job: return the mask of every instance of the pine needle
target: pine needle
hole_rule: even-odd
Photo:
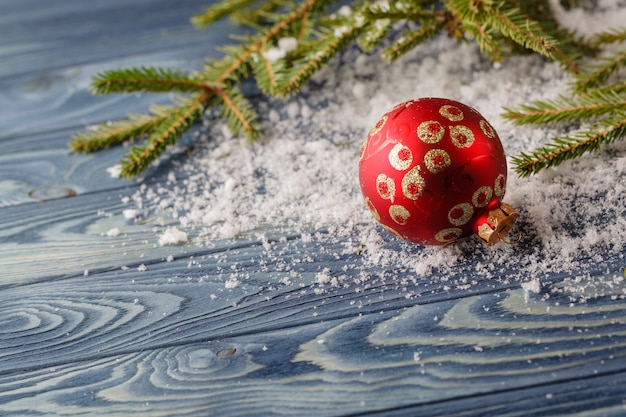
[[[205,9],[203,13],[193,16],[191,19],[192,24],[197,27],[206,27],[223,18],[232,14],[234,10],[239,10],[248,6],[251,4],[256,2],[258,0],[222,0]]]
[[[308,54],[301,60],[299,64],[293,66],[286,82],[277,88],[277,95],[282,96],[287,96],[299,90],[305,82],[309,80],[314,73],[326,64],[340,51],[359,36],[363,28],[361,23],[355,20],[350,26],[343,26],[331,32],[326,33],[324,38],[312,45],[310,49],[316,52]]]
[[[551,100],[537,101],[533,102],[529,105],[522,105],[517,109],[505,108],[504,118],[511,120],[517,125],[528,124],[542,124],[557,123],[571,121],[577,121],[591,118],[621,110],[626,108],[626,98],[614,92],[608,91],[591,91],[585,94],[579,95],[573,98],[567,98],[562,96],[557,100]]]
[[[157,93],[175,91],[184,93],[196,91],[205,87],[205,83],[191,77],[185,72],[163,68],[145,67],[104,71],[98,74],[92,79],[91,88],[91,92],[98,95],[114,93],[153,92]]]
[[[154,126],[154,130],[148,137],[144,146],[133,146],[122,162],[121,176],[127,178],[133,177],[144,171],[168,146],[173,144],[203,113],[207,97],[199,95],[187,101],[186,105],[182,105],[161,119],[158,125]]]
[[[615,73],[626,66],[626,50],[623,50],[616,53],[615,55],[602,59],[600,64],[595,66],[593,71],[582,75],[578,79],[576,83],[576,91],[585,91],[595,87],[597,87],[609,79]]]
[[[231,88],[227,90],[218,90],[217,94],[222,104],[222,118],[226,120],[229,128],[236,135],[240,132],[244,132],[250,142],[259,136],[260,126],[256,123],[257,116],[252,107],[240,91],[235,88]]]
[[[97,151],[115,146],[127,141],[136,139],[147,134],[162,122],[166,115],[128,115],[128,119],[99,124],[91,130],[76,135],[71,138],[70,147],[73,152],[84,153],[88,153]]]
[[[553,55],[556,49],[556,41],[544,33],[536,22],[529,19],[516,8],[505,9],[504,7],[500,10],[494,9],[483,14],[485,22],[497,29],[506,37],[526,48],[530,49],[549,58],[555,59]]]
[[[383,54],[383,58],[392,62],[396,60],[405,54],[410,50],[414,48],[419,44],[436,35],[441,29],[445,25],[445,21],[441,20],[437,20],[433,22],[429,21],[414,31],[410,31],[405,34],[392,46],[385,48]]]
[[[612,29],[608,31],[602,32],[595,35],[592,40],[594,46],[598,46],[622,42],[626,42],[626,28],[621,28],[619,29]]]
[[[583,130],[578,132],[571,136],[561,137],[553,139],[551,143],[537,149],[529,154],[523,153],[513,158],[516,173],[522,177],[527,177],[549,167],[558,165],[565,161],[577,158],[586,153],[599,150],[602,144],[607,144],[626,136],[626,113],[619,112]]]
[[[364,25],[363,32],[358,41],[359,46],[363,52],[369,52],[379,45],[391,30],[393,21],[389,19],[380,19],[371,24]]]

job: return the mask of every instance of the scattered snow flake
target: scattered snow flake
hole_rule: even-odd
[[[537,278],[532,279],[532,280],[525,282],[521,284],[522,289],[526,292],[531,292],[537,294],[541,293],[541,284],[539,279]]]
[[[106,236],[111,237],[116,237],[120,235],[121,234],[121,230],[118,228],[116,227],[111,229],[106,232]]]
[[[188,242],[188,236],[186,232],[181,231],[175,227],[169,227],[160,235],[158,241],[159,245],[163,246],[168,245],[174,245]]]
[[[295,50],[298,46],[298,42],[296,38],[294,37],[284,37],[279,39],[278,44],[278,48],[286,53],[288,53]]]
[[[124,209],[122,213],[125,218],[128,219],[133,219],[137,217],[138,213],[139,212],[135,209]]]
[[[120,178],[122,169],[122,165],[121,164],[117,164],[113,166],[106,169],[107,173],[113,178]]]
[[[231,278],[225,282],[225,288],[230,289],[237,288],[240,283],[241,282],[237,279],[233,277],[234,278]]]

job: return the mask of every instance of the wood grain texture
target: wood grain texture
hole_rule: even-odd
[[[169,224],[157,218],[125,219],[121,197],[131,195],[140,184],[111,178],[103,172],[118,161],[124,149],[113,149],[97,155],[71,155],[65,146],[69,137],[85,125],[144,111],[154,95],[93,97],[87,92],[89,78],[102,69],[141,64],[193,67],[227,40],[230,27],[221,23],[210,32],[194,31],[188,23],[189,16],[204,5],[192,0],[99,1],[57,0],[46,2],[0,0],[0,193],[0,416],[210,416],[384,416],[553,415],[575,413],[582,415],[623,415],[626,396],[626,349],[624,255],[609,257],[601,249],[593,259],[578,257],[579,269],[569,274],[542,274],[539,292],[525,291],[519,284],[532,278],[519,266],[484,275],[477,266],[490,260],[471,256],[446,275],[418,276],[400,265],[358,268],[360,257],[347,241],[302,239],[301,233],[269,226],[237,238],[206,242],[191,231],[189,244],[159,247],[156,240]],[[146,181],[162,181],[172,161],[167,161]],[[329,270],[338,284],[318,282],[318,273]],[[520,258],[534,249],[520,245]],[[112,228],[120,228],[119,236],[106,236]]]
[[[612,296],[624,294],[621,282],[591,302],[570,304],[571,289],[549,298],[550,287],[542,294],[530,295],[519,289],[446,300],[384,310],[356,307],[341,297],[323,298],[292,292],[289,299],[278,290],[263,290],[251,295],[249,285],[222,292],[210,282],[157,280],[151,275],[150,283],[133,281],[123,292],[82,285],[80,290],[65,286],[74,296],[56,294],[48,284],[35,285],[41,304],[32,303],[18,318],[3,310],[17,343],[28,346],[28,337],[33,337],[43,351],[38,354],[23,351],[3,361],[0,399],[5,409],[17,413],[43,412],[51,415],[71,409],[71,414],[204,415],[208,413],[231,416],[260,415],[345,415],[383,412],[398,415],[439,415],[470,414],[461,404],[477,413],[506,410],[547,415],[575,404],[578,410],[620,409],[624,386],[626,334],[623,330],[625,302]],[[350,312],[342,319],[328,319],[314,315],[320,305],[332,301],[332,310]],[[202,288],[217,295],[212,301],[191,299]],[[286,327],[284,317],[303,316],[296,325]],[[30,358],[45,357],[50,367],[36,365]],[[100,287],[120,288],[109,279],[99,282]],[[589,277],[602,283],[618,277]],[[575,399],[567,389],[579,386]],[[213,312],[208,316],[197,315],[204,310]],[[195,332],[187,327],[194,321]]]
[[[87,5],[83,2],[64,0],[45,3],[44,7],[36,1],[13,2],[5,1],[0,4],[0,57],[3,63],[0,67],[0,105],[4,111],[0,115],[0,136],[4,137],[71,127],[79,129],[86,125],[124,116],[129,111],[143,111],[149,102],[154,101],[154,96],[112,96],[106,99],[91,96],[87,89],[91,76],[100,71],[113,68],[136,65],[160,65],[187,68],[197,68],[205,57],[219,56],[216,46],[232,42],[227,39],[233,28],[221,23],[210,33],[195,30],[189,22],[190,15],[202,10],[203,5],[191,0],[178,1],[175,6],[171,2],[146,0],[129,3],[123,1],[99,2]],[[130,107],[123,104],[132,103]]]

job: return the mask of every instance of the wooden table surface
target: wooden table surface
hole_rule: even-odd
[[[579,261],[586,273],[579,279],[606,283],[583,303],[574,302],[562,285],[578,273],[551,275],[538,294],[523,290],[519,280],[488,280],[475,275],[471,260],[446,281],[418,277],[412,297],[407,297],[402,268],[372,269],[372,281],[356,292],[354,287],[321,293],[287,279],[286,265],[294,265],[305,251],[311,258],[297,272],[312,277],[323,267],[348,270],[359,255],[344,252],[340,243],[315,243],[290,234],[269,241],[273,255],[268,255],[262,242],[255,238],[216,241],[210,249],[185,244],[174,248],[154,245],[154,224],[127,224],[123,237],[102,236],[123,220],[121,197],[131,195],[141,184],[108,176],[105,170],[117,162],[125,150],[116,148],[93,156],[68,153],[67,139],[87,125],[146,110],[154,95],[92,97],[88,91],[90,77],[103,69],[142,64],[194,68],[206,57],[216,56],[215,45],[225,44],[230,26],[221,23],[208,31],[195,31],[187,20],[204,6],[195,0],[107,0],[0,0],[0,303],[0,416],[298,416],[563,415],[626,415],[626,311],[623,255]],[[232,265],[245,268],[248,278],[232,289],[224,286],[224,272]],[[168,174],[165,169],[155,171],[146,181],[160,182]],[[474,279],[470,289],[460,284]]]

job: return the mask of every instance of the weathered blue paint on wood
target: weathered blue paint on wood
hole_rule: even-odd
[[[105,176],[105,169],[118,161],[124,150],[114,149],[95,155],[70,155],[66,146],[69,136],[87,125],[145,110],[154,96],[91,97],[86,89],[90,77],[100,70],[127,65],[167,65],[190,68],[228,40],[225,23],[208,32],[193,31],[187,18],[203,6],[196,1],[169,2],[164,0],[120,1],[0,1],[0,217],[0,415],[275,416],[544,415],[583,413],[587,415],[623,415],[626,396],[626,284],[623,279],[624,259],[580,260],[586,272],[579,288],[593,289],[595,294],[578,294],[576,286],[563,284],[570,276],[557,274],[544,281],[543,294],[528,294],[511,276],[523,274],[520,270],[500,271],[504,279],[492,280],[476,272],[472,261],[459,265],[458,273],[444,282],[418,277],[404,284],[402,267],[372,268],[369,282],[355,285],[349,266],[358,261],[358,253],[345,253],[342,242],[320,244],[276,229],[262,231],[271,239],[262,242],[253,233],[235,240],[214,241],[211,248],[191,244],[174,247],[146,246],[166,225],[123,223],[121,196],[132,194],[138,184]],[[335,288],[316,284],[315,275],[326,267],[340,271],[345,265],[348,286]],[[233,271],[246,276],[236,288],[224,288]],[[120,236],[105,236],[107,229],[124,224]],[[588,303],[571,303],[580,296],[593,296]],[[163,169],[154,171],[153,181],[163,178]],[[475,283],[468,289],[465,285],[469,276]]]

